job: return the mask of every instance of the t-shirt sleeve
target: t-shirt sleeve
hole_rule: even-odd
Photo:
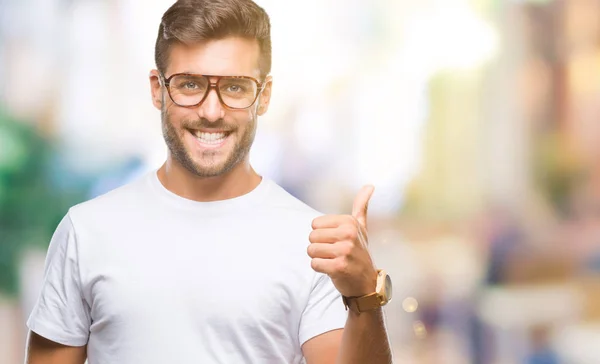
[[[329,276],[317,272],[307,305],[300,320],[299,335],[300,345],[303,345],[305,342],[314,337],[329,331],[344,328],[347,317],[347,313],[344,307],[340,294],[335,287]]]
[[[79,270],[78,252],[75,232],[70,218],[67,214],[56,229],[50,243],[45,263],[45,272],[41,292],[27,322],[28,329],[52,341],[69,346],[84,346],[88,340],[91,321],[89,307],[85,301],[82,294]]]

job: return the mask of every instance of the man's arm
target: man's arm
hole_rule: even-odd
[[[86,346],[76,347],[66,346],[47,339],[31,331],[30,331],[28,335],[25,364],[84,364],[86,360],[87,356]]]
[[[344,329],[338,329],[321,334],[305,342],[302,346],[302,351],[307,364],[332,364],[336,362],[340,349]]]
[[[307,364],[362,364],[367,363],[380,364],[392,364],[392,356],[388,337],[385,329],[382,309],[360,313],[350,312],[344,329],[332,331],[318,336],[306,342],[302,348]]]
[[[382,308],[376,310],[364,312],[359,314],[350,310],[342,338],[340,350],[337,359],[337,363],[342,364],[366,363],[379,364],[392,364],[392,356],[389,341],[385,327]]]
[[[326,274],[330,277],[336,289],[345,297],[362,297],[376,292],[378,273],[368,250],[367,217],[368,202],[374,190],[373,186],[365,186],[354,199],[352,215],[328,215],[317,217],[312,224],[313,231],[309,235],[310,246],[306,250],[311,259],[311,266],[315,271]],[[323,334],[308,341],[302,346],[308,364],[364,364],[392,364],[392,355],[383,317],[383,310],[379,308],[375,310],[358,313],[351,309],[348,310],[348,317],[343,332]],[[336,352],[335,357],[330,353]]]

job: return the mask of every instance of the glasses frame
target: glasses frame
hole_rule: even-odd
[[[253,106],[264,89],[266,85],[266,82],[261,82],[254,78],[249,76],[228,76],[208,75],[189,73],[175,73],[167,78],[162,74],[159,75],[163,83],[172,102],[178,106],[188,108],[194,108],[200,106],[205,100],[213,87],[215,90],[221,105],[226,108],[232,110],[242,110],[247,109]],[[247,79],[256,83],[257,87],[257,91],[253,101],[249,106],[241,108],[235,108],[226,104],[223,100],[218,87],[219,83],[224,78]],[[176,102],[171,95],[170,84],[171,79],[177,76],[200,76],[206,78],[208,82],[208,86],[204,95],[200,101],[193,105],[182,105]],[[216,82],[212,82],[211,79],[216,79]]]

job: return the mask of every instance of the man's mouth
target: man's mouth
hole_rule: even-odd
[[[210,131],[210,132],[198,130],[189,130],[197,139],[197,140],[203,144],[210,145],[218,145],[222,143],[227,137],[227,136],[231,134],[231,131]]]

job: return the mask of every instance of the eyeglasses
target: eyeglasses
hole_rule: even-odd
[[[245,109],[250,107],[255,103],[259,95],[263,90],[266,85],[251,77],[245,76],[218,76],[180,73],[171,75],[166,80],[162,74],[161,77],[171,100],[177,105],[183,107],[197,107],[204,101],[212,88],[216,90],[218,98],[223,106],[230,109]],[[216,79],[216,82],[211,82],[211,79]]]

